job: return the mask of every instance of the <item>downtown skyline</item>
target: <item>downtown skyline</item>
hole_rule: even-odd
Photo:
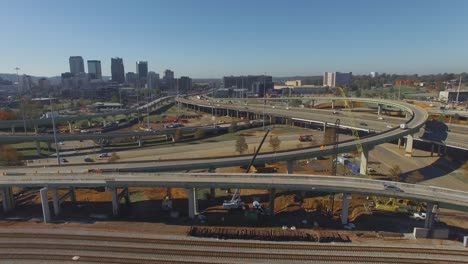
[[[179,76],[191,76],[195,78],[220,78],[226,75],[268,74],[273,76],[320,75],[327,71],[350,71],[356,74],[368,74],[373,71],[377,72],[418,74],[452,72],[466,72],[468,37],[462,33],[468,24],[468,19],[462,12],[468,8],[468,1],[421,1],[382,3],[371,1],[359,1],[352,3],[345,1],[323,2],[294,1],[286,3],[277,1],[258,1],[245,8],[247,1],[232,3],[216,1],[176,1],[169,3],[158,1],[141,1],[139,6],[123,2],[98,1],[90,9],[87,1],[81,4],[56,1],[37,3],[33,1],[16,1],[4,5],[5,15],[0,20],[3,25],[11,24],[4,33],[6,41],[0,42],[0,73],[14,73],[14,67],[21,67],[21,72],[29,75],[50,77],[68,71],[68,57],[73,56],[82,56],[84,60],[101,60],[102,76],[110,76],[111,57],[123,57],[126,72],[133,71],[135,61],[148,61],[148,70],[162,73],[165,69],[175,69]]]

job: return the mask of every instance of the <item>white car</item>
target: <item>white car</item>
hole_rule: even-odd
[[[376,172],[376,170],[370,167],[368,167],[367,170],[368,173],[372,173]]]
[[[64,145],[64,142],[59,142],[59,145]]]
[[[426,213],[418,212],[413,213],[411,216],[410,214],[410,218],[417,220],[425,220],[426,218]]]
[[[379,115],[378,120],[384,120],[384,118],[380,116]]]

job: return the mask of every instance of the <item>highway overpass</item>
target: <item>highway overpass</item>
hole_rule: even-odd
[[[185,188],[189,195],[189,214],[192,218],[196,213],[196,188],[225,188],[258,189],[280,190],[313,191],[339,193],[344,193],[342,217],[343,222],[347,222],[348,214],[348,201],[350,195],[355,194],[370,195],[392,197],[428,203],[428,207],[434,205],[445,208],[457,210],[468,211],[468,192],[414,184],[400,183],[349,177],[344,177],[313,175],[263,174],[238,174],[202,173],[131,173],[125,174],[121,173],[87,174],[50,174],[31,174],[11,176],[4,176],[0,178],[0,186],[3,196],[4,211],[12,210],[14,206],[14,198],[11,192],[11,187],[36,188],[43,188],[41,191],[45,221],[50,221],[50,215],[48,211],[47,191],[52,191],[55,214],[59,214],[61,202],[68,198],[73,198],[75,188],[103,187],[112,192],[113,202],[113,214],[118,216],[120,199],[128,195],[128,187],[164,187]],[[60,199],[57,193],[57,189],[70,189],[69,193]],[[393,185],[393,189],[385,188],[385,185]],[[122,190],[119,194],[118,189]]]
[[[426,111],[416,106],[400,102],[386,101],[371,99],[367,99],[353,98],[352,100],[367,102],[382,103],[400,108],[409,113],[411,117],[407,122],[408,129],[401,129],[397,126],[382,132],[357,140],[352,140],[344,142],[340,142],[338,151],[341,153],[355,151],[359,143],[363,148],[361,155],[361,174],[367,174],[367,167],[368,153],[374,146],[407,137],[406,151],[410,156],[412,152],[413,135],[424,125],[428,115]],[[132,163],[121,163],[98,165],[92,165],[101,169],[108,169],[122,171],[175,171],[240,166],[248,164],[251,158],[250,156],[239,156],[235,157],[202,159],[175,161],[159,161]],[[266,162],[288,161],[288,172],[293,174],[293,165],[295,160],[299,160],[321,156],[332,155],[333,151],[332,146],[328,146],[324,149],[320,147],[315,147],[282,152],[260,154],[255,161],[268,163]],[[201,102],[178,98],[181,103],[191,106],[201,108],[219,108],[225,111],[231,111],[230,115],[235,115],[243,112],[257,118],[263,114],[263,109],[254,108],[250,109],[246,109],[241,106],[229,105],[215,106],[206,105]],[[4,168],[3,171],[35,172],[46,172],[59,171],[66,172],[87,170],[90,165],[71,165],[58,168],[54,167],[44,168],[40,167],[32,168]],[[291,120],[294,117],[298,117],[312,118],[309,113],[297,112],[281,109],[268,109],[272,112],[265,112],[265,115],[278,115],[283,118]],[[355,120],[349,120],[350,125],[354,125]],[[344,100],[344,98],[334,98]]]

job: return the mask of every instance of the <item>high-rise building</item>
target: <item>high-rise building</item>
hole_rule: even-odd
[[[40,78],[38,81],[38,85],[41,90],[46,90],[50,88],[50,81],[46,78]]]
[[[102,79],[101,61],[97,60],[89,60],[87,61],[88,67],[88,74],[89,74],[91,79]]]
[[[121,84],[125,82],[125,76],[123,60],[122,58],[114,57],[116,58],[111,58],[111,71],[112,81]]]
[[[373,78],[377,77],[378,75],[378,73],[376,72],[370,72],[370,76]]]
[[[76,74],[85,72],[84,67],[84,62],[82,57],[80,56],[70,56],[69,61],[70,68],[70,72],[73,74]]]
[[[135,84],[137,80],[137,75],[133,72],[127,72],[126,77],[126,83],[130,85],[135,85]]]
[[[147,79],[147,87],[150,89],[155,89],[153,90],[159,89],[159,78],[160,80],[159,74],[156,73],[152,71],[151,70],[148,74]]]
[[[137,62],[136,63],[136,73],[140,81],[144,81],[147,79],[148,71],[148,65],[147,61],[139,61]]]
[[[272,76],[262,75],[250,75],[246,76],[227,76],[223,77],[224,88],[238,88],[238,89],[242,88],[247,90],[251,94],[258,94],[259,90],[259,84],[263,87],[263,83],[265,83],[265,88],[270,89],[273,85]],[[261,89],[263,93],[263,89]]]
[[[335,87],[349,85],[351,82],[352,74],[351,72],[347,73],[333,72],[325,72],[323,76],[323,84],[324,86]]]
[[[175,88],[175,85],[174,72],[168,69],[166,69],[164,73],[163,81],[164,85],[165,88],[169,91],[174,92]]]
[[[184,94],[191,91],[192,89],[192,79],[188,77],[184,76],[183,76],[178,79],[178,93],[180,94]]]

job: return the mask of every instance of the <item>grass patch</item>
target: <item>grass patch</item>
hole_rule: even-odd
[[[131,202],[138,202],[147,200],[147,198],[144,193],[139,191],[140,192],[130,192],[129,197]]]

